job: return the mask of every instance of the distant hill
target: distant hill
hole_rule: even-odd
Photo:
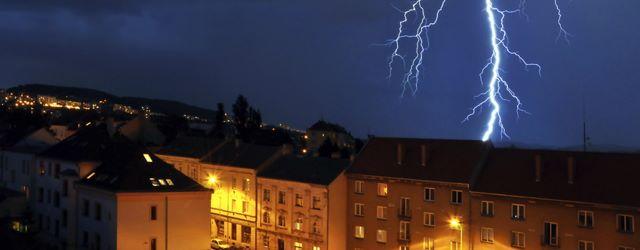
[[[100,100],[106,99],[109,103],[127,105],[132,107],[138,109],[142,106],[149,106],[153,112],[163,113],[170,115],[181,115],[185,114],[194,115],[209,119],[215,118],[215,111],[191,105],[176,101],[135,97],[121,97],[105,92],[93,89],[85,88],[58,86],[42,84],[25,84],[7,89],[7,92],[16,93],[25,93],[33,96],[38,95],[44,95],[53,96],[62,99],[84,102],[97,102]]]

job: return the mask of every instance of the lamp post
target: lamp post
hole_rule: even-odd
[[[460,232],[460,239],[459,244],[460,250],[462,250],[463,230],[462,222],[456,217],[452,217],[449,221],[450,228],[455,230],[459,230]]]

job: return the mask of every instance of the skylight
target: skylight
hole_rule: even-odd
[[[164,179],[158,179],[158,180],[160,184],[160,185],[165,186],[166,185],[166,181],[165,183]]]
[[[153,161],[149,154],[144,153],[143,155],[146,161],[146,162],[150,163],[154,162]]]
[[[166,179],[166,181],[169,186],[173,186],[174,184],[172,180],[170,179]]]
[[[88,179],[92,178],[95,174],[95,172],[93,172],[89,174],[86,178],[87,179]]]
[[[158,181],[154,178],[149,178],[150,182],[151,182],[152,186],[156,187],[159,186]]]

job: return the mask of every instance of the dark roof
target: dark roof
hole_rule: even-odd
[[[82,161],[99,161],[104,158],[104,149],[108,147],[111,142],[112,144],[112,139],[107,130],[106,125],[102,124],[79,128],[77,132],[41,153],[40,156],[77,162]]]
[[[301,157],[293,155],[289,155],[280,158],[259,173],[258,176],[262,177],[300,182],[324,185],[328,185],[349,165],[349,161],[344,159],[336,159],[317,157]]]
[[[365,146],[356,158],[352,166],[348,169],[348,173],[411,179],[463,183],[470,183],[474,169],[482,162],[491,146],[489,143],[473,140],[416,139],[396,138],[383,138],[373,137]],[[397,164],[398,145],[402,145],[403,158],[401,166]],[[422,148],[424,144],[427,154],[426,166],[422,166]]]
[[[348,133],[345,128],[337,124],[327,122],[323,120],[320,120],[311,126],[308,130],[324,131],[340,133],[344,133],[346,134]]]
[[[172,192],[195,191],[208,191],[202,186],[153,154],[146,149],[133,143],[123,136],[116,136],[113,143],[103,151],[109,156],[91,173],[78,182],[82,185],[85,185],[116,192]],[[145,154],[151,159],[151,162],[146,161]]]
[[[161,148],[156,152],[157,154],[166,155],[194,158],[200,159],[213,149],[216,146],[223,142],[223,140],[204,137],[180,136],[175,139],[169,144]]]
[[[246,143],[239,140],[227,140],[209,155],[202,160],[202,162],[220,165],[224,165],[248,168],[254,169],[258,169],[266,164],[280,154],[282,147],[274,146],[261,145],[250,143]]]
[[[640,207],[640,193],[636,192],[638,179],[640,179],[640,154],[602,153],[591,153],[560,151],[516,149],[495,149],[490,153],[483,171],[472,188],[473,191],[550,199],[607,204]],[[569,157],[574,157],[574,184],[568,184],[568,167]],[[541,158],[541,177],[539,182],[535,181],[535,170],[536,154]]]
[[[0,138],[0,148],[5,149],[5,148],[9,148],[13,146],[25,138],[37,131],[40,128],[30,127],[26,128],[20,127],[22,128],[15,128],[8,131],[1,137]]]

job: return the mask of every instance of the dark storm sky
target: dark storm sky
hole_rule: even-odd
[[[398,80],[387,81],[386,61],[391,49],[374,45],[392,37],[401,14],[390,5],[406,8],[407,1],[392,0],[333,0],[311,1],[289,0],[135,1],[58,1],[30,1],[8,0],[0,4],[0,87],[8,87],[19,83],[36,82],[95,88],[121,95],[167,98],[213,108],[216,102],[225,102],[228,107],[239,92],[246,95],[251,103],[260,108],[268,122],[286,121],[302,129],[321,117],[344,125],[360,136],[370,133],[388,136],[463,138],[478,139],[482,132],[487,112],[464,124],[460,123],[474,103],[473,96],[483,91],[476,76],[489,54],[487,29],[481,1],[450,0],[438,26],[431,33],[431,49],[426,57],[420,89],[416,95],[400,99],[401,89]],[[556,40],[555,12],[552,0],[529,0],[527,8],[528,20],[521,15],[507,18],[512,48],[544,67],[542,77],[509,59],[505,67],[505,74],[531,114],[516,119],[511,106],[504,114],[507,128],[515,143],[560,146],[581,144],[582,94],[585,96],[591,137],[594,144],[640,147],[640,105],[640,32],[638,14],[640,0],[559,0],[565,15],[565,27],[573,36],[569,45]],[[502,0],[504,4],[518,4],[516,0]],[[431,11],[438,2],[428,0]]]

